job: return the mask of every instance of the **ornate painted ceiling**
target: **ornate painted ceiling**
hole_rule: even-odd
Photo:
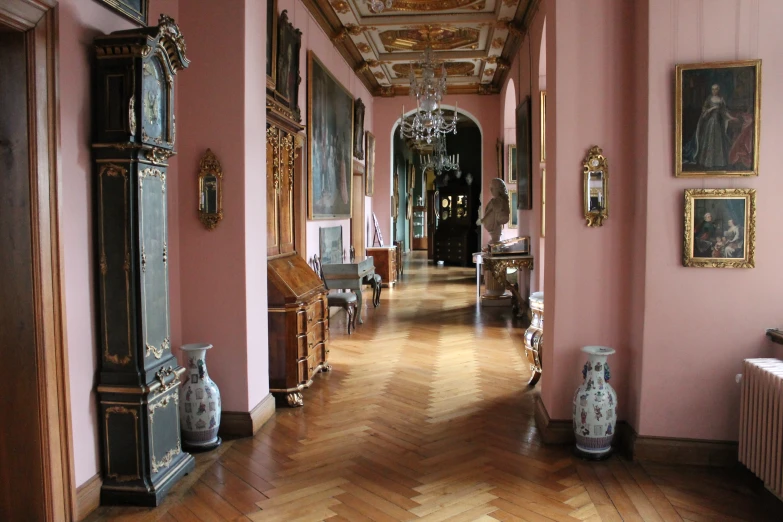
[[[367,87],[374,95],[391,96],[408,94],[410,64],[421,59],[425,46],[429,43],[436,52],[436,58],[445,63],[448,77],[448,92],[490,94],[499,92],[507,74],[510,60],[518,48],[541,0],[394,0],[393,6],[375,14],[371,9],[369,0],[302,0]]]

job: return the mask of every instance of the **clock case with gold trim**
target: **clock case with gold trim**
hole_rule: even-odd
[[[98,392],[103,474],[100,503],[157,506],[173,485],[194,468],[195,459],[181,448],[179,409],[179,377],[184,371],[171,352],[169,308],[169,256],[167,212],[168,159],[175,153],[174,76],[188,65],[183,37],[173,20],[163,15],[157,26],[127,30],[97,37],[94,42],[93,91],[93,134],[95,246],[97,287],[99,360]]]

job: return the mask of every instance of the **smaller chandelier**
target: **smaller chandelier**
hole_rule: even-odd
[[[457,178],[461,177],[461,173],[459,165],[459,154],[453,155],[448,155],[446,149],[445,135],[441,135],[434,143],[432,154],[420,154],[420,160],[423,172],[432,169],[438,177],[445,172],[456,171]]]
[[[385,0],[385,2],[381,0],[371,0],[370,5],[370,10],[374,13],[380,13],[386,8],[391,9],[393,2],[392,0]]]

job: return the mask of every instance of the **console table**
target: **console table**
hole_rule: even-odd
[[[362,316],[363,304],[363,295],[362,291],[364,278],[375,274],[374,258],[370,256],[362,261],[355,263],[327,264],[321,265],[322,270],[327,287],[331,289],[349,289],[354,291],[357,295],[357,311],[359,324],[363,324]]]
[[[527,306],[527,299],[521,296],[521,289],[507,281],[506,274],[508,268],[516,268],[520,271],[526,268],[526,275],[534,266],[534,260],[532,255],[525,255],[493,254],[484,252],[482,255],[482,261],[486,268],[490,270],[495,280],[509,290],[513,296],[515,301],[514,306],[517,308],[519,316],[524,312],[523,305]],[[529,277],[524,277],[524,295],[527,296],[529,292]],[[518,286],[522,286],[521,281]]]

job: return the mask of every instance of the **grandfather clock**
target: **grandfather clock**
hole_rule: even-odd
[[[98,390],[103,469],[102,504],[158,505],[175,482],[194,468],[194,458],[181,447],[178,386],[184,370],[171,353],[169,307],[167,212],[167,160],[175,153],[174,76],[188,65],[184,40],[175,22],[163,14],[157,26],[121,31],[96,38],[93,78],[93,144],[98,287],[100,366]]]

